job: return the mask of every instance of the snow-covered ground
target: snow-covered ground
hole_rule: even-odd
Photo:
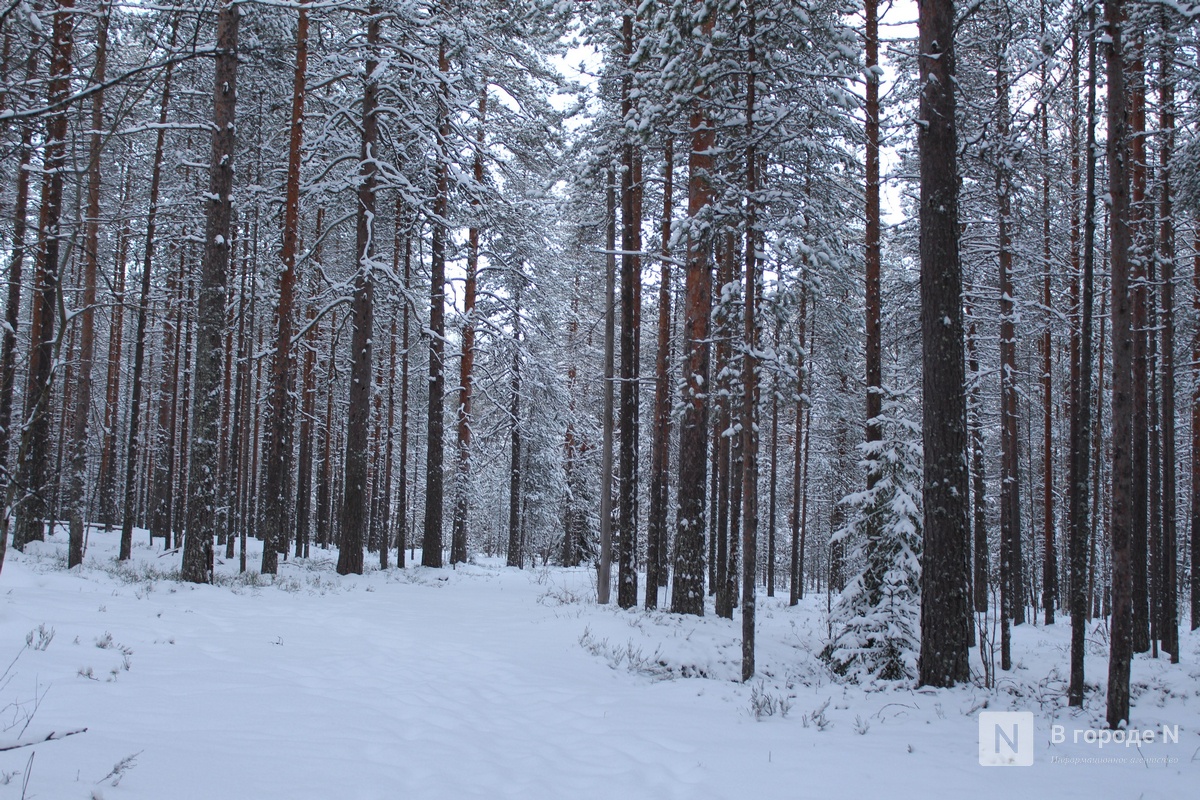
[[[993,691],[979,685],[941,691],[839,685],[817,657],[825,635],[825,597],[811,597],[788,609],[786,596],[760,599],[759,680],[740,684],[740,622],[598,607],[589,570],[509,569],[487,559],[458,570],[413,568],[339,578],[332,553],[284,563],[276,580],[236,575],[236,564],[220,564],[218,586],[194,586],[171,579],[179,557],[148,548],[140,531],[132,565],[115,564],[116,532],[93,531],[83,570],[66,573],[64,532],[19,554],[10,549],[0,579],[0,668],[13,661],[1,685],[0,747],[87,727],[87,732],[0,753],[0,798],[288,798],[885,798],[1194,797],[1200,776],[1200,636],[1185,634],[1182,665],[1137,657],[1132,727],[1160,733],[1141,749],[1098,744],[1087,731],[1103,727],[1103,691],[1093,687],[1084,713],[1069,712],[1064,703],[1069,626],[1023,626],[1015,631],[1014,668]],[[985,768],[978,764],[978,713],[983,709],[1035,712],[1035,764],[1028,768]],[[1106,640],[1098,627],[1087,666],[1090,685],[1104,686]],[[1161,726],[1178,726],[1179,742],[1161,742]],[[1065,743],[1052,742],[1054,724],[1063,725]]]

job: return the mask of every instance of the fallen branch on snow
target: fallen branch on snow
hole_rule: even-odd
[[[61,732],[52,731],[44,737],[34,739],[27,741],[4,745],[0,745],[0,752],[10,751],[51,741],[58,740],[85,732],[89,729],[85,727],[77,729]]]

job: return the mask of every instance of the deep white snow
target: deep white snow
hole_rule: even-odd
[[[1175,798],[1196,796],[1200,768],[1200,636],[1185,634],[1182,665],[1139,656],[1134,663],[1134,728],[1179,727],[1179,744],[1155,742],[1138,749],[1073,740],[1073,731],[1103,727],[1106,638],[1101,625],[1092,632],[1087,711],[1075,714],[1064,707],[1069,625],[1023,626],[1014,632],[1016,668],[993,690],[977,685],[939,691],[899,686],[848,686],[835,682],[817,655],[827,634],[824,594],[789,610],[785,588],[772,600],[760,595],[757,681],[740,684],[740,622],[596,606],[590,570],[510,569],[487,557],[458,570],[412,568],[339,578],[332,551],[282,563],[278,579],[236,576],[236,563],[220,564],[218,586],[195,586],[172,579],[180,556],[149,549],[140,530],[132,565],[115,563],[117,532],[92,531],[84,568],[65,572],[65,530],[21,554],[10,549],[0,579],[0,668],[13,661],[1,685],[0,747],[86,727],[86,733],[0,753],[0,798],[269,798],[888,798]],[[978,764],[978,712],[984,710],[1031,710],[1037,716],[1034,766],[986,769]],[[1064,725],[1066,743],[1051,743],[1051,725]],[[972,650],[972,670],[980,671],[979,651]]]

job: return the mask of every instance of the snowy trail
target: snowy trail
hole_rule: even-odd
[[[28,797],[59,798],[555,798],[942,797],[1188,797],[1200,775],[1192,752],[1200,748],[1197,667],[1137,663],[1135,679],[1149,679],[1135,712],[1144,724],[1161,721],[1181,724],[1180,762],[1170,767],[1053,764],[1047,741],[1030,769],[984,769],[978,765],[975,710],[987,699],[993,708],[1022,708],[1060,655],[1067,628],[1021,630],[1018,642],[1029,675],[1013,674],[1017,695],[968,687],[948,692],[874,691],[832,684],[811,655],[823,626],[823,597],[787,610],[785,597],[762,602],[759,690],[790,702],[790,713],[756,721],[749,708],[754,687],[735,683],[740,620],[692,619],[600,608],[589,601],[589,574],[581,570],[516,571],[484,564],[454,571],[413,569],[338,579],[325,555],[285,566],[277,583],[192,586],[148,575],[121,579],[105,564],[107,541],[97,533],[83,573],[62,572],[55,540],[9,559],[0,608],[0,654],[10,659],[39,624],[54,628],[56,637],[44,651],[25,649],[14,667],[2,702],[22,702],[46,688],[29,733],[87,725],[88,733],[37,746]],[[23,773],[30,748],[0,754],[0,772]],[[121,758],[138,752],[137,760],[115,787],[102,779]],[[159,570],[168,562],[141,546],[135,556]],[[0,797],[19,797],[22,775],[0,786]],[[811,717],[827,698],[829,725],[821,731]],[[1200,660],[1200,640],[1192,636],[1185,662]],[[1053,752],[1078,756],[1093,752],[1066,746]],[[126,671],[119,645],[132,650]]]

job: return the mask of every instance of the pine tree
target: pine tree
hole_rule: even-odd
[[[837,632],[824,653],[836,672],[856,682],[911,679],[917,676],[916,661],[919,650],[920,553],[922,517],[920,483],[921,465],[920,426],[909,418],[900,394],[881,389],[881,411],[875,422],[879,436],[858,446],[870,481],[868,489],[848,495],[841,501],[847,508],[846,524],[833,535],[837,540],[858,544],[852,560],[862,562],[863,570],[847,584],[831,614],[831,626]]]

